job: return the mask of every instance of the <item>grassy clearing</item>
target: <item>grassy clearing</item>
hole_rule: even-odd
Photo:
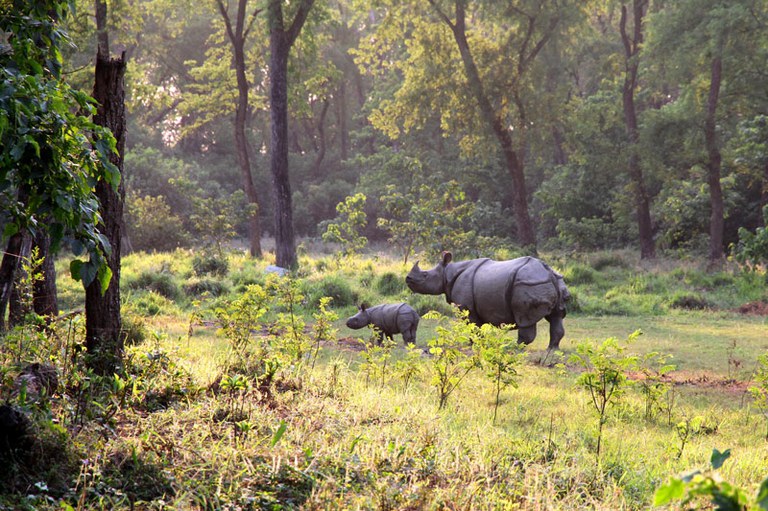
[[[767,299],[763,275],[709,274],[667,261],[646,269],[635,264],[626,252],[552,261],[578,299],[576,310],[568,314],[562,353],[546,353],[548,331],[544,322],[534,343],[526,347],[527,361],[517,369],[519,386],[504,388],[494,424],[494,382],[479,368],[470,372],[439,411],[434,378],[436,357],[423,355],[410,358],[398,335],[397,346],[375,361],[363,347],[371,332],[346,329],[343,321],[355,311],[355,304],[407,301],[420,311],[451,312],[441,297],[415,297],[397,282],[408,268],[384,255],[340,261],[331,256],[302,257],[297,312],[311,324],[321,296],[334,296],[335,334],[324,341],[314,368],[307,357],[285,360],[268,383],[256,369],[242,371],[232,364],[232,342],[221,333],[215,314],[254,285],[266,286],[269,259],[255,262],[237,254],[229,256],[225,276],[196,275],[190,253],[128,256],[123,265],[126,311],[140,322],[145,337],[128,350],[127,391],[104,390],[85,399],[77,371],[51,349],[50,359],[66,367],[65,388],[43,404],[28,405],[40,431],[61,436],[63,453],[52,464],[59,478],[35,470],[0,497],[0,505],[12,509],[342,509],[648,509],[655,489],[674,474],[706,466],[713,448],[732,449],[733,457],[720,469],[721,476],[752,493],[768,474],[766,422],[746,393],[757,359],[768,347],[765,317],[733,313],[741,304]],[[669,374],[669,387],[649,419],[640,385],[632,385],[607,412],[600,457],[596,455],[598,417],[587,393],[575,384],[580,371],[568,359],[581,341],[598,344],[610,336],[622,340],[639,328],[644,334],[628,346],[627,353],[640,356],[654,352],[670,354],[677,369]],[[445,319],[422,319],[417,340],[420,349],[428,347],[450,323]],[[679,308],[681,295],[704,296],[707,310]],[[69,308],[78,309],[77,290],[66,283],[66,273],[60,270]],[[276,321],[287,310],[284,303],[265,313],[264,324]],[[3,397],[11,397],[13,370],[4,371]],[[266,330],[253,331],[253,339],[265,337],[281,342]],[[192,287],[205,278],[221,284]],[[14,358],[6,342],[5,360]]]

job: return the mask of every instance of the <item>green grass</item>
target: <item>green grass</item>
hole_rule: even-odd
[[[239,391],[222,389],[219,383],[231,351],[213,319],[212,307],[223,307],[249,284],[265,285],[263,270],[271,260],[253,261],[241,255],[229,256],[229,274],[207,284],[223,291],[175,301],[139,285],[123,294],[132,321],[143,321],[145,342],[133,347],[143,384],[169,389],[168,400],[151,408],[136,406],[150,391],[140,384],[108,420],[91,420],[86,427],[72,427],[72,395],[53,400],[51,412],[70,439],[67,453],[89,462],[70,475],[69,489],[27,490],[24,495],[0,495],[0,506],[60,510],[62,501],[76,508],[82,498],[88,509],[355,509],[648,509],[655,489],[672,475],[707,466],[711,450],[731,448],[733,455],[719,473],[751,494],[768,474],[766,424],[745,393],[759,354],[768,349],[765,316],[744,316],[733,311],[743,303],[767,299],[763,276],[724,272],[712,275],[667,259],[647,268],[632,262],[630,253],[593,254],[571,262],[552,257],[552,265],[564,274],[582,307],[566,316],[562,353],[547,353],[548,325],[543,321],[518,376],[519,387],[504,389],[495,425],[493,384],[479,369],[471,373],[439,412],[431,375],[433,358],[422,355],[417,364],[420,371],[406,387],[393,368],[406,354],[399,334],[384,376],[366,382],[360,344],[347,339],[370,339],[369,330],[350,330],[343,324],[360,298],[370,304],[407,300],[422,313],[428,310],[450,311],[442,297],[415,296],[397,286],[393,276],[408,272],[401,262],[382,255],[348,260],[302,255],[299,276],[305,297],[298,310],[309,320],[322,291],[340,293],[334,339],[348,340],[323,342],[318,364],[285,365],[271,388],[258,387],[253,374],[243,375],[253,384]],[[609,408],[599,460],[595,452],[598,419],[587,394],[575,384],[579,371],[567,359],[579,343],[626,338],[637,329],[644,333],[627,347],[631,354],[663,353],[671,355],[674,404],[651,420],[644,418],[644,401],[637,388],[630,388],[618,406]],[[156,283],[160,274],[182,289],[193,277],[190,253],[127,256],[123,263],[123,282]],[[425,349],[445,320],[423,318],[416,343]],[[705,311],[672,307],[672,298],[697,293],[710,305]],[[83,306],[63,271],[58,272],[69,310]],[[698,425],[684,444],[674,425],[687,419]],[[240,424],[225,418],[238,405]],[[185,374],[190,375],[199,390],[186,389]]]

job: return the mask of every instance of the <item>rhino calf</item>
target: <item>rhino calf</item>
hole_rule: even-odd
[[[420,318],[419,314],[409,305],[405,303],[396,303],[379,305],[372,307],[367,307],[363,304],[358,307],[358,313],[348,319],[346,323],[347,328],[359,329],[369,325],[376,327],[380,331],[379,344],[383,341],[383,335],[391,340],[394,334],[401,333],[406,344],[415,344],[418,325]]]

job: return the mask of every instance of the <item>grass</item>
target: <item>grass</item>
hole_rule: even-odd
[[[318,364],[284,365],[270,388],[259,386],[255,374],[244,374],[249,385],[228,390],[220,386],[223,368],[230,355],[230,342],[219,333],[210,308],[223,307],[250,284],[265,285],[264,269],[271,260],[253,261],[241,255],[229,255],[229,273],[219,280],[224,294],[200,292],[174,301],[139,284],[124,293],[125,306],[145,324],[146,341],[130,348],[137,358],[130,398],[113,408],[107,403],[118,394],[107,392],[84,425],[75,427],[71,416],[76,397],[68,390],[53,398],[39,423],[63,433],[70,456],[84,461],[76,471],[62,462],[59,476],[68,480],[64,487],[41,489],[31,474],[29,487],[0,496],[0,508],[42,509],[282,509],[649,509],[654,490],[671,476],[707,465],[712,448],[731,448],[734,456],[720,469],[721,476],[753,493],[768,473],[764,421],[745,394],[758,355],[768,349],[765,317],[740,315],[732,311],[747,301],[767,300],[763,277],[729,272],[709,276],[687,264],[662,261],[650,268],[637,265],[628,253],[615,252],[552,261],[580,302],[580,309],[567,315],[561,354],[547,354],[548,324],[541,322],[537,339],[526,348],[528,361],[519,368],[519,388],[505,388],[495,424],[493,383],[479,370],[471,372],[439,412],[431,375],[433,359],[425,355],[416,360],[420,371],[406,387],[394,368],[406,355],[399,335],[382,380],[365,382],[361,346],[348,339],[369,338],[369,332],[344,327],[359,298],[371,304],[406,300],[420,311],[446,309],[444,298],[415,296],[397,286],[393,275],[403,275],[408,268],[384,255],[339,261],[332,256],[300,257],[304,297],[298,312],[310,319],[321,291],[337,291],[344,302],[336,305],[335,340],[323,343]],[[599,342],[610,337],[625,339],[638,328],[644,333],[627,348],[632,354],[667,353],[678,369],[670,373],[674,402],[649,421],[644,415],[644,399],[634,387],[609,411],[599,459],[595,454],[597,417],[586,393],[576,386],[577,371],[567,360],[580,342]],[[189,253],[127,256],[123,263],[123,281],[183,291],[196,281]],[[710,306],[705,311],[673,308],[671,297],[699,293]],[[446,320],[422,318],[416,343],[424,349]],[[177,391],[152,410],[135,404],[168,384]],[[66,309],[79,309],[77,289],[60,269],[60,289],[66,289]],[[694,425],[688,438],[681,438],[675,425],[687,421]],[[184,375],[191,377],[195,388],[187,389]],[[4,383],[2,398],[10,396],[10,387]]]

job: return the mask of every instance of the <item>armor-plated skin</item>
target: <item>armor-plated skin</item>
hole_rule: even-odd
[[[535,339],[537,322],[546,317],[550,324],[550,349],[558,348],[564,334],[563,319],[566,314],[565,303],[570,297],[562,276],[540,260],[530,256],[504,261],[495,261],[487,258],[470,260],[452,263],[452,254],[445,252],[440,263],[431,270],[421,270],[416,263],[406,278],[406,283],[413,292],[432,295],[445,294],[447,301],[468,310],[470,321],[480,325],[487,323],[497,326],[504,324],[513,325],[519,330],[518,341],[527,344]]]
[[[380,331],[379,345],[385,336],[391,340],[394,334],[401,333],[406,344],[415,344],[418,325],[420,318],[419,314],[409,305],[405,303],[395,303],[393,304],[383,304],[368,308],[364,305],[358,306],[358,313],[347,320],[346,326],[352,329],[359,329],[369,325],[376,327]]]

